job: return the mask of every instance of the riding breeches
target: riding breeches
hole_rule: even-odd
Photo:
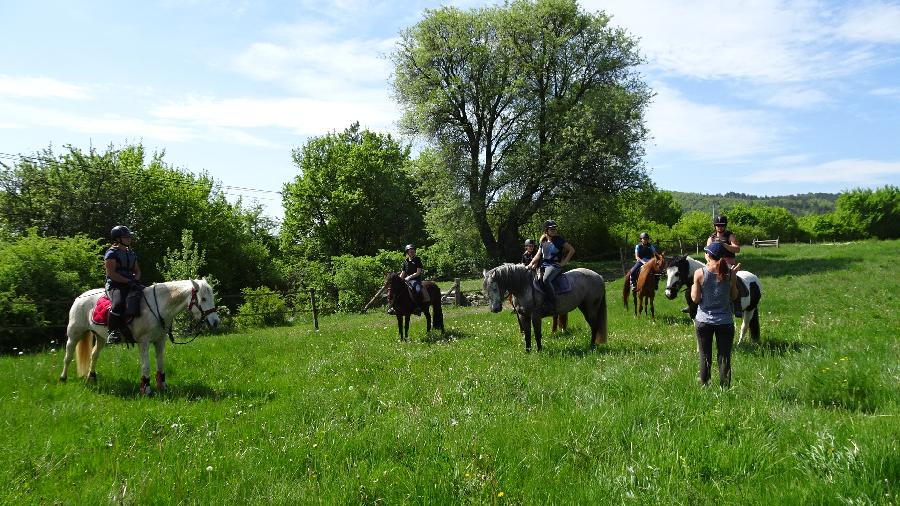
[[[554,279],[562,273],[561,267],[557,265],[547,265],[543,268],[542,281],[547,299],[551,302],[555,302],[556,296],[552,283]]]
[[[107,288],[107,295],[111,301],[110,313],[120,317],[137,316],[139,312],[142,295],[142,290],[138,288],[133,289],[127,286],[120,286],[112,285]]]

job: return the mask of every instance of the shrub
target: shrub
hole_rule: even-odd
[[[240,306],[234,319],[236,327],[243,328],[248,328],[283,325],[287,323],[288,311],[287,305],[281,296],[267,287],[247,288],[241,289],[244,301]]]
[[[80,235],[68,238],[39,237],[33,231],[22,237],[0,244],[0,328],[21,327],[25,328],[0,331],[0,350],[7,351],[13,347],[28,348],[47,343],[52,339],[64,339],[68,311],[74,298],[88,289],[100,286],[103,281],[102,263],[98,254],[103,248],[99,242]]]

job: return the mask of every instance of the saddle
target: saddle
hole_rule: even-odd
[[[109,312],[111,308],[111,301],[104,293],[97,301],[91,313],[91,320],[93,324],[100,325],[108,325],[108,320]],[[125,325],[129,325],[135,316],[127,316],[124,321]]]
[[[424,284],[420,282],[422,287],[420,294],[416,293],[413,283],[407,280],[404,280],[407,286],[411,300],[418,300],[423,306],[431,302],[428,293],[425,289]]]
[[[558,295],[564,294],[572,291],[572,285],[567,273],[563,273],[556,277],[551,283],[554,289],[555,294]],[[533,282],[533,286],[535,290],[543,294],[544,293],[543,286],[539,279],[536,277]]]

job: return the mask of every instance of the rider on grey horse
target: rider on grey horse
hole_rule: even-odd
[[[552,281],[562,273],[561,268],[569,262],[575,251],[573,247],[562,236],[558,234],[556,221],[548,220],[544,224],[544,234],[540,240],[540,245],[535,256],[528,265],[528,269],[534,269],[540,265],[541,279],[545,294],[544,303],[544,312],[548,314],[555,314],[556,296]]]

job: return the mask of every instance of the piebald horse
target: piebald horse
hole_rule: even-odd
[[[751,338],[754,342],[758,342],[760,338],[760,328],[758,304],[761,298],[762,292],[761,284],[757,276],[747,271],[742,270],[737,273],[738,281],[743,283],[743,288],[739,285],[740,305],[743,312],[742,321],[738,341],[739,345],[749,328]],[[697,269],[702,268],[705,264],[686,255],[674,257],[667,268],[667,282],[664,294],[669,299],[675,299],[679,290],[682,286],[686,287],[685,298],[690,309],[690,315],[692,319],[696,316],[697,306],[690,298],[690,288],[693,283],[694,274]]]
[[[167,330],[178,313],[188,310],[196,321],[204,320],[211,328],[217,327],[220,322],[212,288],[205,279],[175,281],[160,283],[144,288],[139,314],[128,325],[139,347],[141,370],[140,394],[152,396],[153,392],[149,385],[149,344],[154,344],[157,370],[156,379],[157,389],[164,392],[167,388],[164,370],[164,352]],[[87,376],[88,382],[96,382],[96,364],[99,354],[106,342],[108,330],[106,325],[93,323],[91,313],[98,299],[106,292],[101,288],[85,292],[76,298],[69,312],[66,351],[60,381],[65,382],[72,359],[77,354],[77,369],[80,377]]]
[[[629,310],[629,293],[632,294],[633,302],[636,316],[642,313],[648,314],[648,307],[652,319],[655,320],[655,312],[654,301],[659,279],[665,271],[666,265],[664,253],[656,253],[650,260],[641,266],[636,284],[636,288],[632,292],[628,277],[628,273],[626,272],[624,281],[623,292],[623,297],[625,309]]]
[[[538,351],[542,350],[541,333],[541,319],[545,316],[568,313],[576,308],[580,309],[591,330],[590,347],[607,342],[607,311],[605,283],[602,277],[594,271],[582,268],[574,269],[560,275],[567,276],[572,290],[564,293],[557,293],[556,306],[550,313],[544,313],[542,309],[544,294],[534,286],[535,280],[533,273],[523,265],[507,263],[484,272],[483,290],[489,301],[491,312],[501,312],[505,293],[510,293],[513,298],[513,305],[516,310],[521,331],[524,335],[526,352],[531,350],[531,331],[533,326]]]

